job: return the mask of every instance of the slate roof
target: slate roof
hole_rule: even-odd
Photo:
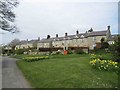
[[[20,45],[25,44],[38,42],[38,40],[34,40],[26,41],[28,40],[24,40],[20,41],[18,45]]]
[[[107,31],[107,30],[103,31],[96,31],[84,33],[82,33],[75,35],[69,35],[65,37],[66,36],[62,37],[53,37],[49,39],[47,39],[45,38],[39,41],[39,42],[43,43],[41,42],[47,42],[57,40],[59,41],[67,39],[68,40],[70,40],[80,38],[85,38],[93,36],[102,36],[106,35]]]
[[[88,33],[88,37],[91,36],[101,36],[106,35],[107,31],[107,30],[103,31],[95,31]]]
[[[34,42],[45,43],[57,40],[59,41],[67,39],[65,40],[69,40],[81,38],[85,38],[95,36],[102,36],[106,35],[107,31],[108,30],[103,30],[105,31],[96,31],[90,32],[82,33],[75,35],[69,35],[65,37],[66,36],[60,37],[54,37],[47,39],[48,38],[44,38],[38,41],[38,39],[36,40],[32,40],[30,41],[24,40],[19,43],[21,44],[34,43]]]

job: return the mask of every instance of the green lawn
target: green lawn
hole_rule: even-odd
[[[50,59],[37,61],[35,62],[26,62],[22,60],[17,61],[17,64],[24,74],[26,78],[31,84],[33,87],[38,88],[113,88],[118,86],[118,76],[115,72],[101,71],[94,69],[93,69],[89,63],[90,59],[90,57],[88,54],[84,55],[80,55],[73,54],[65,56],[63,55],[56,55],[50,56]],[[20,58],[27,56],[26,55],[22,55],[20,56],[16,56]]]

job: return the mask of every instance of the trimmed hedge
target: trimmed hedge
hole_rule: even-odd
[[[26,57],[22,59],[28,62],[32,62],[41,60],[48,59],[49,59],[49,56],[41,56],[37,57]]]

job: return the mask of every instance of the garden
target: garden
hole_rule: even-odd
[[[113,62],[111,60],[110,53],[106,54],[91,54],[78,54],[60,55],[43,56],[35,55],[19,55],[15,57],[17,57],[23,59],[16,62],[18,66],[22,71],[26,78],[34,88],[117,88],[118,86],[118,72],[115,71],[117,71],[116,64],[118,67],[118,63],[114,62],[114,65]],[[110,62],[111,67],[107,68],[107,70],[104,69],[104,68],[108,63],[108,66]],[[96,68],[94,68],[98,65],[100,68],[101,69]],[[104,60],[100,60],[98,57],[102,58]],[[103,67],[101,67],[101,63],[102,63]],[[31,61],[29,63],[29,60],[33,60]],[[106,60],[108,60],[106,63],[105,59]],[[99,65],[97,64],[99,61]],[[37,59],[39,58],[40,60]],[[34,57],[34,61],[33,59]],[[28,58],[28,62],[27,60]],[[95,64],[96,66],[94,66]]]
[[[77,53],[69,53],[68,55],[64,55],[60,54],[46,56],[44,55],[26,55],[22,54],[20,55],[16,55],[13,57],[21,59],[16,62],[18,66],[22,71],[25,77],[30,83],[32,87],[37,88],[118,88],[120,71],[120,56],[119,58],[120,52],[119,54],[120,46],[120,42],[115,42],[115,44],[110,46],[106,49],[106,47],[104,47],[98,50],[93,51],[93,52],[88,54],[82,53],[77,51]],[[118,41],[120,41],[120,38],[118,38]]]

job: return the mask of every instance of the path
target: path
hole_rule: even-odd
[[[31,87],[24,77],[22,73],[19,69],[16,64],[16,61],[17,59],[6,57],[2,57],[2,88],[31,88]]]

